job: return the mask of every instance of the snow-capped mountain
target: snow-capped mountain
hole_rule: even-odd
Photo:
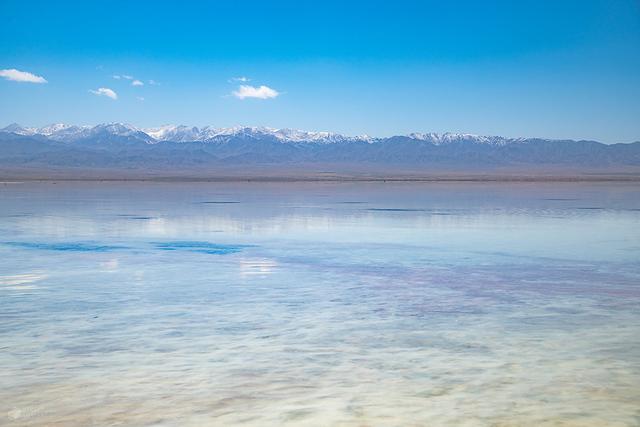
[[[207,126],[202,128],[179,125],[166,125],[155,128],[146,128],[142,130],[157,141],[189,142],[198,141],[210,141],[219,140],[231,137],[242,137],[255,138],[272,137],[283,142],[318,142],[327,143],[343,141],[352,139],[363,140],[368,140],[369,138],[365,136],[357,137],[348,137],[337,133],[327,132],[312,132],[290,129],[280,129],[265,127],[249,127],[239,126],[227,128],[218,128]]]
[[[69,131],[69,130],[74,131],[78,127],[61,123],[53,124],[39,128],[33,130],[35,133],[44,135],[49,136],[58,133],[63,133]]]
[[[108,123],[95,126],[81,126],[55,124],[39,128],[29,128],[13,124],[0,130],[0,167],[80,167],[89,168],[160,169],[223,168],[242,165],[237,171],[253,165],[277,167],[308,165],[322,165],[321,170],[347,170],[354,167],[361,168],[429,170],[439,169],[483,171],[493,168],[518,168],[529,171],[539,168],[550,168],[579,170],[640,168],[640,143],[606,145],[593,141],[553,140],[534,138],[511,138],[452,133],[420,133],[382,138],[363,136],[349,136],[328,132],[311,132],[263,127],[238,127],[224,128],[165,125],[160,127],[143,129],[120,123]]]
[[[434,145],[441,145],[453,143],[465,142],[486,144],[493,145],[503,145],[526,141],[524,138],[507,138],[499,136],[483,136],[471,134],[449,133],[444,133],[440,134],[436,133],[412,133],[407,136],[415,140],[431,142]]]
[[[218,128],[210,126],[199,128],[194,126],[176,125],[165,125],[153,128],[138,128],[129,124],[117,123],[107,123],[94,126],[77,126],[58,123],[38,128],[32,127],[27,128],[14,123],[0,130],[0,132],[11,133],[22,135],[42,135],[54,140],[65,141],[72,141],[92,137],[109,135],[118,136],[134,137],[152,143],[163,141],[176,142],[220,142],[233,137],[256,139],[271,138],[282,142],[305,143],[374,142],[391,138],[376,138],[365,135],[357,136],[347,136],[337,133],[322,131],[314,132],[283,128],[257,127],[238,126],[226,128]],[[399,136],[393,138],[407,138],[417,141],[427,142],[434,145],[440,145],[465,142],[478,144],[501,145],[526,141],[523,137],[515,139],[496,136],[482,136],[470,134],[450,133],[412,133],[405,136]]]
[[[192,127],[181,125],[165,125],[155,128],[151,128],[143,129],[146,133],[157,141],[164,141],[169,140],[177,142],[186,142],[199,140],[200,136],[200,130],[196,127]]]
[[[20,135],[33,135],[37,133],[38,133],[39,128],[29,128],[23,127],[20,125],[16,123],[12,123],[4,128],[0,129],[0,132],[9,133],[14,133]]]
[[[0,132],[7,132],[22,135],[44,135],[54,140],[69,141],[104,134],[120,136],[137,137],[150,142],[169,141],[173,142],[218,141],[233,137],[260,138],[271,137],[283,142],[319,142],[323,143],[342,142],[351,140],[364,141],[370,141],[374,139],[367,136],[360,136],[352,137],[330,132],[312,132],[290,129],[280,129],[265,127],[252,127],[240,126],[225,128],[218,128],[207,126],[201,128],[182,125],[165,125],[153,128],[138,128],[128,124],[118,123],[99,124],[93,127],[87,126],[77,126],[62,124],[54,124],[38,128],[31,127],[27,128],[14,123],[0,130]]]
[[[42,135],[58,141],[72,141],[91,137],[111,135],[138,138],[149,143],[154,143],[163,141],[176,142],[222,142],[231,138],[241,138],[256,139],[271,138],[281,142],[304,143],[373,142],[395,138],[405,138],[437,145],[466,142],[475,144],[502,145],[526,141],[526,138],[508,138],[497,136],[483,136],[471,134],[451,133],[417,133],[389,138],[377,138],[366,135],[354,136],[348,136],[338,133],[322,131],[304,131],[295,129],[239,126],[224,128],[218,128],[210,126],[199,128],[194,126],[176,125],[165,125],[153,128],[138,128],[129,124],[119,123],[107,123],[94,126],[78,126],[59,123],[41,127],[23,127],[14,123],[0,130],[0,132],[24,135]]]

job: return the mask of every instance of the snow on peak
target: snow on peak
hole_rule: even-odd
[[[198,140],[200,130],[196,127],[192,127],[181,125],[164,125],[159,127],[142,129],[142,131],[157,141],[166,141],[168,140],[176,142],[181,142],[194,141]]]
[[[441,133],[412,133],[408,135],[409,138],[417,140],[429,142],[435,145],[441,145],[458,142],[467,142],[479,144],[504,145],[517,140],[496,136],[483,136],[465,133],[450,133],[448,132],[440,134]]]
[[[49,125],[37,129],[37,133],[42,135],[49,136],[56,133],[67,129],[73,127],[73,126],[68,125],[61,123],[57,123]]]
[[[10,132],[22,135],[33,135],[37,133],[37,129],[35,128],[27,128],[20,125],[16,123],[13,123],[9,125],[2,129],[2,131],[6,132]]]
[[[157,141],[170,141],[175,142],[224,140],[233,137],[259,138],[266,137],[271,137],[283,142],[332,142],[343,141],[353,139],[368,139],[363,137],[350,138],[337,133],[327,132],[310,132],[285,128],[281,128],[238,126],[223,128],[218,128],[210,126],[206,126],[202,128],[192,127],[181,125],[165,125],[160,127],[143,129],[144,132]]]
[[[93,136],[104,135],[113,135],[137,138],[150,143],[155,143],[163,141],[172,142],[225,142],[233,138],[257,139],[270,138],[285,143],[321,143],[326,144],[342,142],[362,142],[373,143],[387,138],[376,138],[365,135],[357,136],[346,136],[338,133],[323,131],[307,131],[285,128],[237,126],[222,128],[207,126],[201,128],[182,125],[173,125],[169,124],[151,128],[138,128],[130,124],[113,122],[101,124],[94,126],[76,126],[59,123],[37,128],[27,128],[14,123],[0,130],[23,135],[43,135],[55,140],[70,141]],[[443,145],[453,143],[465,143],[499,145],[525,141],[523,138],[516,139],[493,136],[482,136],[464,133],[411,133],[405,137],[418,141],[422,141],[435,145]]]
[[[139,129],[130,124],[115,122],[110,123],[100,124],[91,129],[93,133],[103,131],[118,135],[129,135],[141,132]]]

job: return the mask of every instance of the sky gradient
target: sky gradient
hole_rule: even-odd
[[[640,141],[640,2],[633,0],[603,1],[456,1],[354,1],[346,5],[338,1],[150,2],[0,1],[0,78],[0,127],[15,122],[34,127],[56,122],[87,124],[116,121],[147,127],[170,123],[226,127],[236,125],[283,127],[382,136],[415,132],[460,132],[491,135],[584,139],[593,139],[609,143]],[[16,81],[14,69],[45,79],[46,83]]]

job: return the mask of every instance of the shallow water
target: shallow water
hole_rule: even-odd
[[[449,184],[13,183],[0,185],[0,426],[200,426],[204,425],[485,426],[636,426],[640,424],[640,187],[632,184]]]

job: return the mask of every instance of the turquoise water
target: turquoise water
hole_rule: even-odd
[[[640,426],[640,187],[633,184],[425,184],[107,183],[3,183],[0,192],[0,426],[200,426],[205,425],[424,426]]]

